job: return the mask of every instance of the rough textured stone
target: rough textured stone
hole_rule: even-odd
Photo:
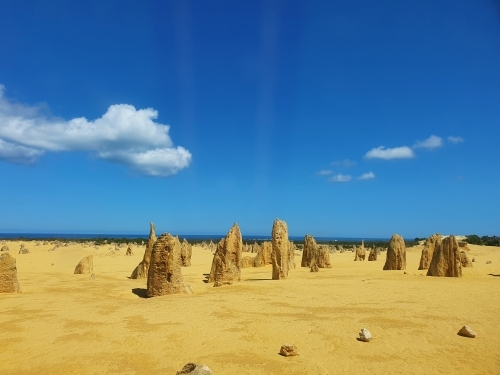
[[[363,328],[362,328],[359,334],[359,340],[361,341],[368,342],[372,340],[372,336],[370,332],[367,329]]]
[[[365,251],[364,242],[363,240],[361,246],[355,249],[355,257],[354,261],[364,261],[365,259],[366,254]]]
[[[462,266],[458,244],[454,236],[450,234],[450,236],[438,241],[435,248],[431,262],[426,276],[462,277]]]
[[[180,370],[176,372],[176,375],[187,375],[185,374],[192,375],[213,375],[213,372],[206,366],[201,364],[189,363],[188,363]]]
[[[288,231],[286,222],[276,219],[273,224],[272,233],[272,267],[273,265],[272,276],[273,280],[285,279],[288,277],[289,265],[289,246]]]
[[[240,269],[243,245],[241,232],[239,227],[236,222],[229,231],[225,238],[218,243],[214,256],[208,282],[214,282],[214,286],[220,286],[226,284],[231,284],[235,281],[240,281],[241,273]]]
[[[319,268],[317,263],[317,259],[316,257],[312,259],[310,267],[310,272],[319,272]]]
[[[295,244],[291,241],[289,241],[288,258],[288,269],[294,269],[296,268],[295,257],[295,252],[296,248]]]
[[[0,256],[0,293],[13,293],[21,291],[18,283],[17,274],[16,259],[7,252]]]
[[[128,256],[132,256],[133,254],[133,252],[130,244],[127,248],[125,255]]]
[[[406,250],[404,241],[402,237],[394,233],[389,243],[387,252],[386,257],[386,261],[383,270],[406,270]]]
[[[259,246],[257,250],[258,250],[257,254],[254,259],[254,267],[262,267],[269,264],[272,264],[271,253],[272,255],[272,244],[270,241],[266,241],[262,243],[262,246]]]
[[[253,267],[254,259],[253,257],[249,256],[244,256],[246,257],[242,257],[240,264],[240,268],[246,268]]]
[[[144,255],[142,260],[132,273],[130,277],[132,279],[136,279],[147,278],[151,259],[151,255],[154,244],[157,239],[155,232],[155,228],[154,223],[150,222],[150,232]]]
[[[378,252],[377,251],[375,247],[374,247],[370,250],[368,258],[368,261],[376,261],[377,259]]]
[[[283,344],[280,349],[280,354],[286,357],[291,356],[295,356],[299,355],[297,349],[296,345],[287,343]]]
[[[181,256],[182,266],[185,267],[191,266],[192,247],[186,239],[184,239],[181,245]]]
[[[462,266],[463,267],[473,267],[473,266],[467,255],[465,251],[461,251],[460,254],[460,258]]]
[[[152,297],[170,294],[183,293],[188,294],[192,293],[191,287],[184,281],[181,270],[181,246],[178,238],[164,232],[155,242],[151,253],[150,264],[148,272],[147,285],[147,296]]]
[[[10,250],[8,246],[6,245],[5,245],[1,247],[0,251],[5,252],[3,251],[8,252]]]
[[[463,326],[458,332],[457,334],[461,336],[472,338],[475,338],[476,336],[476,332],[472,330],[469,326]]]
[[[93,257],[94,256],[90,255],[86,257],[85,257],[78,263],[76,267],[75,266],[74,274],[92,274],[93,272]]]
[[[438,233],[432,235],[425,241],[421,256],[419,268],[417,269],[421,270],[428,269],[436,246],[437,242],[441,241],[442,237],[442,235]]]
[[[322,247],[318,249],[317,254],[317,266],[320,268],[329,268],[333,267],[331,265],[328,248],[324,247]]]
[[[304,239],[304,243],[303,250],[302,254],[301,267],[310,267],[313,254],[313,252],[317,252],[317,246],[316,242],[312,236],[308,235],[306,235]]]

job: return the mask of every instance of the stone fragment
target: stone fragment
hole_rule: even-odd
[[[462,277],[462,265],[458,245],[456,239],[452,234],[451,236],[438,240],[433,255],[427,274],[427,276]]]
[[[394,233],[389,243],[387,252],[386,257],[386,261],[383,270],[406,270],[406,250],[404,241],[402,237]]]
[[[189,375],[213,375],[213,372],[206,366],[201,364],[189,363],[188,363],[180,370],[176,372],[176,375],[184,375],[188,374]]]
[[[151,259],[151,255],[154,244],[157,239],[155,232],[155,228],[154,223],[150,222],[150,232],[144,255],[142,260],[132,273],[130,277],[132,279],[136,279],[147,278]]]
[[[132,256],[134,254],[132,250],[131,245],[129,245],[126,251],[125,255],[128,256]]]
[[[471,262],[467,256],[466,252],[465,251],[461,251],[460,254],[460,258],[462,266],[463,267],[472,267],[472,263]]]
[[[272,255],[271,259],[273,268],[272,273],[272,279],[275,280],[285,279],[288,277],[289,265],[289,246],[288,231],[286,222],[278,219],[276,219],[273,224],[272,233]]]
[[[475,257],[473,257],[471,261],[472,262],[476,262]]]
[[[489,261],[486,261],[486,264],[491,264],[493,262]]]
[[[89,256],[82,258],[82,260],[78,263],[76,267],[75,266],[74,274],[92,274],[93,272],[93,257],[94,256],[90,255]]]
[[[187,267],[191,266],[192,246],[186,239],[184,239],[181,245],[181,259],[182,265],[183,267]]]
[[[365,259],[365,251],[364,242],[362,239],[362,243],[360,247],[355,249],[355,257],[354,261],[364,261]]]
[[[8,252],[10,250],[8,246],[6,245],[5,245],[1,247],[0,251],[5,252],[3,251]]]
[[[375,247],[374,247],[370,250],[368,258],[368,261],[376,261],[377,259],[378,252],[377,251]]]
[[[476,336],[476,332],[472,330],[469,326],[463,326],[458,332],[457,334],[464,337],[475,338]]]
[[[368,342],[372,340],[372,336],[371,334],[366,328],[362,328],[359,334],[359,341],[361,341]]]
[[[26,248],[24,244],[22,244],[19,251],[19,254],[29,254],[30,252],[31,251],[27,248]]]
[[[151,255],[147,281],[147,296],[152,297],[178,293],[191,294],[193,289],[184,281],[181,270],[181,246],[178,238],[164,232],[154,243]]]
[[[0,293],[13,293],[21,291],[18,283],[17,274],[16,259],[7,252],[0,256]]]
[[[422,250],[420,262],[418,270],[423,270],[428,269],[435,249],[436,248],[436,244],[442,240],[442,234],[436,233],[427,238],[425,242]]]
[[[319,272],[319,268],[316,261],[316,258],[314,258],[311,263],[310,270],[310,272]]]
[[[93,272],[89,278],[89,280],[95,280],[96,278],[96,276]]]
[[[299,356],[296,345],[288,343],[286,343],[280,347],[280,353],[281,355],[286,357],[291,356]]]
[[[231,284],[235,281],[240,281],[241,275],[241,269],[240,269],[243,245],[241,232],[237,223],[235,223],[229,231],[225,238],[218,243],[214,256],[208,282],[214,282],[214,286],[220,286],[226,284]]]

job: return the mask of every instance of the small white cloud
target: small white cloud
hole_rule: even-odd
[[[376,177],[374,173],[370,171],[370,172],[362,174],[362,175],[357,178],[360,180],[367,180],[372,179]]]
[[[328,175],[334,172],[331,170],[321,170],[316,174],[321,175]]]
[[[414,144],[413,148],[422,148],[431,149],[440,147],[444,144],[442,138],[435,135],[431,135],[430,137],[423,141],[418,141]]]
[[[78,151],[86,151],[99,158],[105,159],[123,164],[146,175],[168,177],[189,166],[192,157],[189,151],[179,146],[175,147],[169,135],[169,126],[155,122],[158,112],[150,108],[136,110],[134,106],[125,104],[111,105],[103,116],[94,120],[88,120],[82,117],[67,121],[56,118],[48,118],[42,115],[39,108],[11,102],[4,97],[4,87],[0,84],[0,158],[17,163],[33,163],[45,152]]]
[[[352,180],[352,176],[350,175],[344,175],[340,173],[338,174],[333,176],[328,179],[328,181],[333,182],[348,182]]]
[[[449,142],[456,144],[459,143],[463,143],[465,139],[459,136],[448,136],[447,138]]]
[[[391,159],[406,158],[413,158],[415,155],[412,149],[407,146],[398,147],[394,148],[385,148],[385,146],[380,146],[369,151],[365,154],[365,158],[370,159],[378,158],[387,160]]]
[[[340,161],[335,161],[330,164],[333,166],[341,166],[347,168],[349,168],[354,166],[358,163],[357,162],[349,159],[345,159]]]

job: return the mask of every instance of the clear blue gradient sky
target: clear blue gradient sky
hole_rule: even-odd
[[[243,1],[5,1],[0,2],[0,219],[0,232],[147,233],[150,220],[156,223],[158,231],[185,234],[223,234],[237,221],[245,235],[270,233],[274,218],[286,220],[291,235],[351,237],[390,237],[394,232],[409,238],[437,233],[500,235],[500,138],[500,6],[498,1]]]

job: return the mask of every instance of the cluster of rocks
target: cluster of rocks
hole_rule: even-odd
[[[27,248],[26,248],[24,244],[21,244],[20,247],[19,254],[29,254],[30,252],[31,251]]]

